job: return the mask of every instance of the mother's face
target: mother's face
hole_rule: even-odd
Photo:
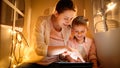
[[[76,12],[75,14],[75,11],[71,10],[68,10],[64,11],[65,12],[58,14],[57,12],[56,16],[56,20],[59,26],[61,27],[65,27],[69,25],[71,25],[72,21],[75,16]]]

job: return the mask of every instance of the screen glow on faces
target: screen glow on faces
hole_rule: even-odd
[[[74,18],[76,13],[74,12],[76,11],[71,10],[67,10],[63,12],[64,13],[59,14],[57,20],[60,27],[64,27],[70,25],[71,25],[71,23],[73,19]]]
[[[76,39],[80,41],[81,40],[86,36],[87,30],[86,26],[81,25],[77,25],[72,28],[72,32],[74,36],[75,38],[76,36]]]

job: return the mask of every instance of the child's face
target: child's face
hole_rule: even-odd
[[[86,35],[87,31],[87,27],[83,25],[77,25],[73,27],[72,30],[72,34],[75,38],[76,36],[76,39],[80,41],[81,40],[83,40]]]

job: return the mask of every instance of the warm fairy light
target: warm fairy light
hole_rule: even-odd
[[[107,5],[107,9],[106,12],[107,12],[115,8],[116,5],[117,4],[112,2]]]
[[[25,62],[29,60],[30,60],[30,57],[26,55],[23,57],[23,61],[21,62]],[[32,60],[33,59],[31,59],[31,60]]]
[[[24,44],[22,42],[21,44],[21,48],[23,49],[24,48]]]
[[[13,31],[12,29],[11,33],[12,35],[16,34],[16,31]]]
[[[11,57],[8,58],[13,61],[13,58]]]
[[[8,29],[8,33],[12,33],[10,34],[13,35],[13,33],[12,29]]]
[[[29,57],[28,56],[24,56],[25,58],[23,59],[29,59]]]
[[[11,63],[9,66],[10,68],[13,67],[11,68],[16,68],[18,65],[22,63],[24,59],[27,59],[28,61],[29,57],[30,56],[25,56],[23,59],[23,56],[24,56],[22,52],[26,51],[24,50],[25,46],[25,45],[29,46],[25,38],[23,35],[21,30],[19,29],[21,28],[18,28],[14,30],[10,29],[8,29],[8,31],[12,36],[12,44],[13,42],[11,52],[13,53],[11,53],[9,58]],[[22,59],[22,61],[20,60],[19,59]],[[27,43],[27,44],[23,44],[26,43]],[[27,51],[28,53],[28,50]],[[21,58],[21,57],[22,57],[22,58]]]
[[[13,45],[16,43],[14,42],[16,41],[12,40]]]
[[[17,34],[16,33],[16,31],[12,30],[13,29],[8,29],[8,32],[12,34],[11,35]]]
[[[18,65],[13,65],[13,68],[16,68],[17,66]]]
[[[12,29],[8,29],[8,32],[11,33],[12,31]]]
[[[20,43],[22,39],[20,34],[17,35],[17,39]]]

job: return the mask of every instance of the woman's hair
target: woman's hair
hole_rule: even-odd
[[[72,0],[59,0],[59,2],[57,4],[55,9],[59,14],[65,11],[66,10],[71,10],[75,11],[75,8],[73,4]]]
[[[82,16],[78,16],[75,18],[74,19],[72,22],[72,27],[77,26],[75,25],[79,26],[77,25],[82,25],[87,26],[87,23],[88,19],[86,19]]]

